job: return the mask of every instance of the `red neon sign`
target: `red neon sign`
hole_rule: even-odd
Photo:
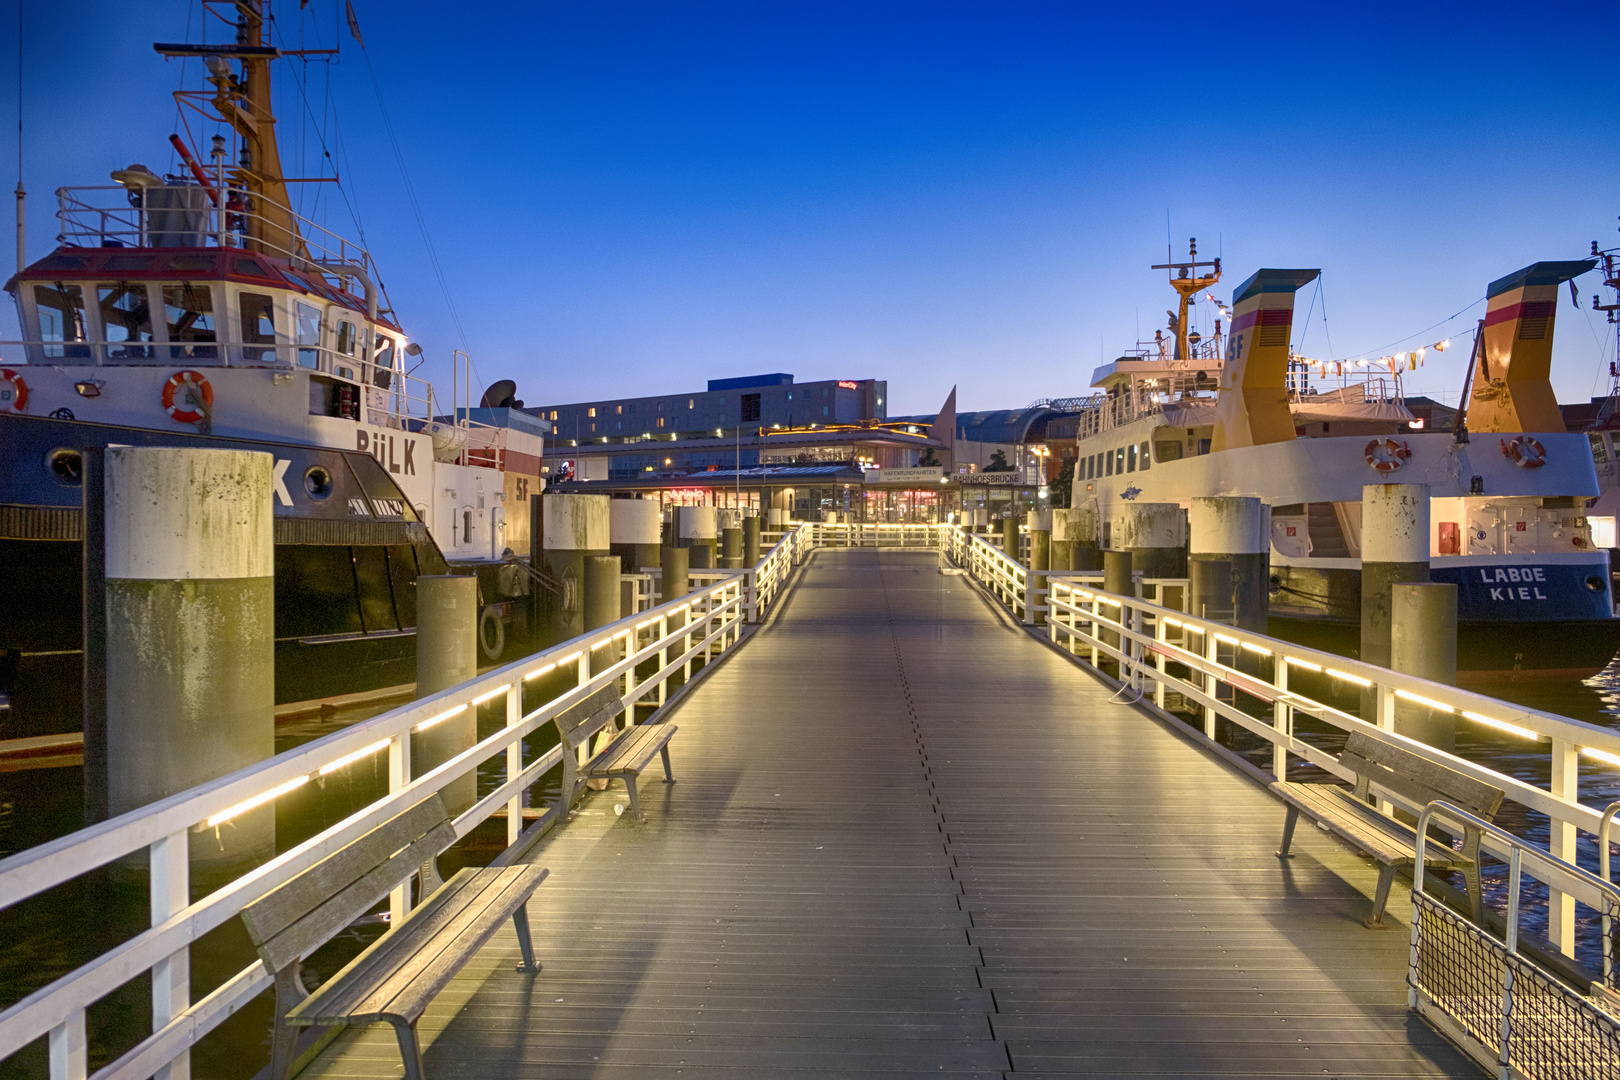
[[[854,390],[859,388],[858,383],[853,381],[838,381],[837,384],[838,388],[850,389]]]

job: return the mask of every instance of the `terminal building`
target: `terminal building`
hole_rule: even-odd
[[[956,414],[954,389],[938,414],[889,418],[886,381],[873,378],[796,383],[787,372],[747,377],[711,380],[705,391],[541,406],[530,410],[553,427],[542,468],[550,490],[597,492],[656,499],[666,505],[704,505],[784,511],[789,519],[913,523],[959,520],[964,508],[999,512],[1036,506],[1043,497],[1038,443],[1051,410],[1039,409]]]

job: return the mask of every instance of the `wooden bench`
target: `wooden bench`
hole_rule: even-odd
[[[408,1080],[423,1080],[423,1068],[416,1024],[430,1001],[508,918],[513,919],[523,960],[519,972],[537,973],[525,904],[549,871],[530,865],[462,870],[426,897],[416,909],[311,994],[300,979],[301,960],[368,911],[456,840],[455,829],[437,792],[243,909],[241,918],[262,960],[275,973],[276,1007],[270,1080],[284,1080],[292,1063],[300,1027],[380,1022],[394,1025]]]
[[[646,820],[639,807],[637,779],[656,755],[661,756],[666,783],[674,783],[667,745],[679,728],[667,723],[632,725],[619,732],[614,726],[615,717],[626,709],[625,703],[612,686],[598,690],[558,715],[555,722],[564,745],[570,752],[565,754],[562,787],[565,808],[574,805],[584,781],[621,779],[626,786],[632,815],[638,823]],[[597,744],[593,755],[592,740],[604,732],[608,741]],[[577,763],[582,751],[589,758],[583,765]]]
[[[1383,916],[1396,869],[1415,865],[1415,829],[1380,813],[1371,802],[1373,785],[1414,812],[1440,798],[1489,822],[1504,799],[1504,792],[1482,781],[1361,732],[1353,732],[1338,762],[1356,773],[1354,792],[1332,784],[1276,782],[1269,787],[1288,804],[1279,856],[1292,858],[1291,843],[1301,813],[1364,850],[1381,865],[1369,928],[1383,928]],[[1477,827],[1467,826],[1461,851],[1431,834],[1425,841],[1427,863],[1430,867],[1460,869],[1465,877],[1474,921],[1481,919],[1482,902],[1478,862],[1482,833]]]

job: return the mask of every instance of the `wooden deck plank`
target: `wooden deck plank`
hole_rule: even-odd
[[[588,795],[578,816],[532,856],[553,872],[529,908],[542,974],[531,984],[513,972],[516,941],[503,929],[429,1010],[421,1025],[429,1076],[507,1080],[792,1074],[823,1076],[1480,1076],[1476,1068],[1404,1009],[1405,933],[1360,927],[1375,873],[1369,862],[1315,830],[1300,830],[1292,865],[1274,859],[1283,809],[1264,789],[1135,710],[1108,703],[1109,690],[999,616],[960,578],[939,576],[931,553],[820,551],[774,623],[718,668],[679,706],[679,783],[646,785],[644,827],[613,815],[618,790]],[[313,1080],[402,1076],[391,1033],[350,1031],[304,1074]]]

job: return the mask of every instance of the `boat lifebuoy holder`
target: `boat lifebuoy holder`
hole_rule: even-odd
[[[161,396],[161,403],[168,416],[177,423],[196,423],[204,417],[205,413],[211,413],[214,400],[212,388],[207,378],[199,372],[192,370],[182,370],[172,374],[164,385]]]
[[[1391,473],[1400,469],[1412,456],[1410,447],[1406,442],[1390,438],[1371,440],[1364,449],[1364,459],[1369,466],[1381,473]]]
[[[1514,464],[1522,468],[1535,469],[1545,466],[1547,454],[1543,444],[1529,435],[1520,435],[1510,440],[1501,440],[1502,453]]]
[[[9,405],[10,409],[17,412],[25,411],[28,399],[28,387],[22,375],[10,369],[0,369],[0,410]]]

